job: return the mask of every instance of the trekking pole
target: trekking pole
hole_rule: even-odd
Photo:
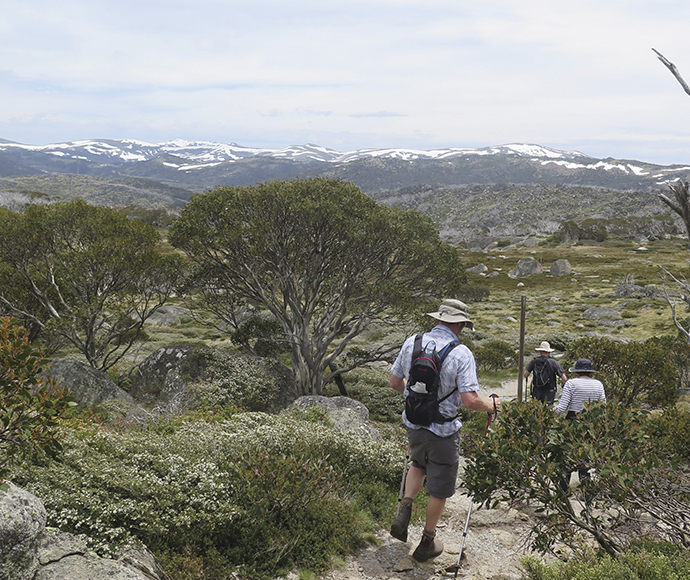
[[[467,535],[473,504],[474,493],[470,495],[470,500],[464,528],[463,532],[461,545],[458,558],[455,567],[454,579],[457,580],[458,573]],[[498,412],[495,400],[498,396],[494,394],[489,396],[493,399],[494,407],[494,413],[489,412],[487,424],[485,432],[485,436],[488,436],[489,431],[492,419],[497,419],[498,415]]]
[[[400,509],[405,487],[406,474],[410,456],[410,448],[408,444],[406,455],[403,471],[398,500],[396,511],[396,517],[398,516]]]

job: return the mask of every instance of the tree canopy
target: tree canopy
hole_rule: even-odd
[[[31,205],[23,214],[4,210],[0,222],[0,303],[5,312],[18,318],[28,327],[45,334],[55,334],[68,341],[82,353],[90,365],[103,370],[110,368],[122,357],[139,337],[145,321],[169,298],[179,271],[179,259],[173,256],[163,256],[157,249],[160,237],[155,228],[141,221],[129,219],[116,210],[89,205],[80,200],[46,205]]]
[[[417,307],[430,307],[430,301],[458,294],[467,280],[455,249],[440,240],[437,230],[429,218],[418,212],[397,210],[379,205],[354,185],[339,180],[316,178],[285,182],[270,182],[248,187],[220,187],[192,198],[170,230],[169,241],[176,247],[184,250],[195,265],[193,284],[205,307],[224,321],[237,327],[239,310],[254,307],[265,308],[279,321],[290,345],[292,365],[298,387],[302,393],[321,394],[325,370],[373,320]]]

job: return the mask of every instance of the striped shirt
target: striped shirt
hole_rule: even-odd
[[[453,421],[442,423],[433,423],[428,427],[422,427],[409,422],[404,411],[402,415],[403,422],[408,428],[415,429],[426,428],[441,437],[448,437],[458,431],[462,425],[461,420],[456,416],[461,405],[461,392],[479,391],[475,360],[471,351],[464,345],[460,344],[451,351],[444,360],[441,368],[438,398],[441,399],[457,386],[458,390],[454,392],[444,401],[439,404],[439,411],[446,417],[456,417]],[[435,348],[439,352],[450,342],[457,340],[456,336],[446,325],[438,325],[429,332],[424,334],[422,341],[423,347]],[[395,377],[407,379],[411,364],[415,336],[411,336],[403,344],[400,352],[390,371]],[[410,393],[406,385],[404,392],[405,398]]]
[[[563,388],[563,392],[556,410],[559,415],[571,411],[578,413],[583,410],[583,403],[593,401],[606,401],[606,397],[603,385],[600,381],[589,376],[580,376],[570,379],[566,382]]]

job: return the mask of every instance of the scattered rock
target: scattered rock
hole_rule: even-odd
[[[488,267],[482,263],[481,263],[477,265],[466,269],[466,272],[478,274],[482,274],[488,270]]]
[[[316,406],[327,411],[329,420],[334,428],[342,432],[353,433],[361,437],[382,441],[383,439],[378,431],[369,424],[369,412],[365,405],[348,397],[326,397],[315,395],[301,396],[291,404],[287,410],[298,409],[304,411]]]
[[[572,267],[570,263],[567,259],[557,259],[552,265],[550,269],[550,274],[555,277],[565,276],[568,275],[572,275]]]
[[[540,263],[534,257],[526,257],[519,260],[514,271],[509,272],[509,276],[514,277],[527,277],[543,273],[543,269]]]
[[[38,538],[45,526],[46,520],[46,510],[41,501],[35,496],[9,482],[9,490],[0,492],[0,548],[0,580],[31,580],[39,564],[37,552]]]
[[[622,319],[622,315],[616,310],[612,308],[604,307],[592,307],[585,310],[582,315],[585,319],[586,318],[593,320],[598,320],[604,318],[614,320]]]

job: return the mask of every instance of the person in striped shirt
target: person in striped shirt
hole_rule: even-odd
[[[569,372],[574,373],[575,377],[568,380],[563,387],[563,392],[556,410],[559,415],[565,414],[567,419],[574,419],[582,409],[585,402],[598,401],[606,401],[606,396],[603,384],[591,375],[599,371],[593,369],[590,359],[581,358],[577,360],[574,367],[569,369]],[[590,477],[589,470],[584,466],[578,466],[578,475],[581,482]],[[560,486],[563,491],[567,492],[572,472],[568,472],[560,481]]]

